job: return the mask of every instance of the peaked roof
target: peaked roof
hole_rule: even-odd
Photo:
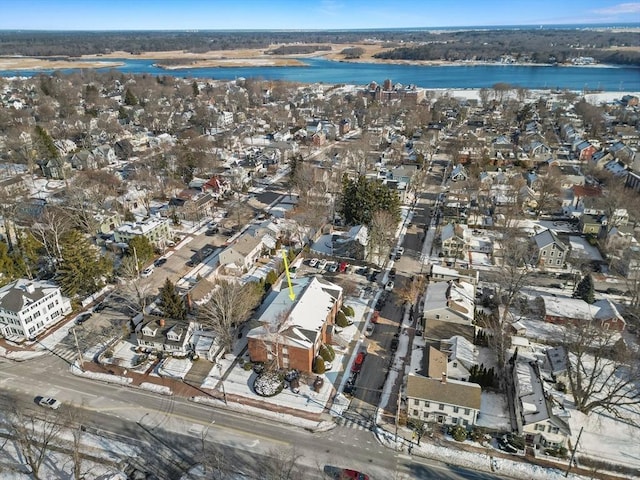
[[[421,376],[413,374],[409,374],[407,381],[406,391],[407,397],[421,399],[479,410],[481,403],[481,388],[479,384],[453,380],[449,380],[442,382],[440,378],[436,379]]]
[[[562,250],[567,250],[568,247],[560,240],[553,230],[548,229],[539,233],[534,236],[534,240],[538,248],[540,249],[554,243]]]
[[[54,292],[60,290],[57,286],[48,282],[27,280],[28,279],[19,279],[0,288],[0,308],[10,312],[17,313],[21,311],[27,306],[38,301]]]

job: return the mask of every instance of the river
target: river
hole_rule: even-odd
[[[185,77],[231,80],[241,77],[291,81],[304,83],[351,84],[361,85],[374,81],[381,83],[386,79],[391,79],[394,83],[429,88],[489,88],[498,83],[504,82],[516,87],[543,89],[591,90],[636,92],[640,91],[640,67],[575,66],[513,65],[497,65],[493,64],[428,66],[337,62],[319,58],[304,58],[304,67],[236,67],[194,68],[167,70],[154,66],[155,60],[137,59],[108,59],[125,63],[115,69],[124,73],[162,75]],[[44,71],[13,71],[0,71],[0,76],[32,76]]]

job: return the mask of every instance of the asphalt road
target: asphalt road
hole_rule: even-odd
[[[219,407],[200,404],[181,398],[164,396],[132,388],[108,384],[74,376],[68,372],[66,362],[54,356],[17,363],[0,363],[0,398],[9,393],[17,395],[25,407],[33,408],[35,396],[53,396],[63,402],[60,412],[72,404],[82,409],[90,432],[96,432],[102,437],[118,439],[138,447],[141,453],[132,463],[170,479],[179,478],[178,473],[201,461],[203,437],[207,449],[213,449],[233,461],[240,471],[248,473],[255,467],[270,462],[278,455],[295,455],[305,472],[306,478],[323,478],[323,469],[327,465],[360,469],[375,479],[487,479],[496,477],[411,457],[382,447],[368,431],[339,426],[327,432],[312,433],[300,428],[272,422],[253,415],[234,412]]]

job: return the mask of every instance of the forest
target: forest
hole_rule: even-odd
[[[388,48],[377,57],[384,59],[439,60],[495,60],[504,55],[537,63],[562,62],[569,58],[589,56],[602,63],[633,65],[640,65],[640,36],[637,32],[606,29],[536,29],[452,30],[431,31],[424,29],[402,30],[282,31],[110,31],[103,32],[25,31],[0,31],[0,55],[51,56],[74,57],[91,54],[106,54],[117,50],[135,54],[158,51],[181,51],[200,53],[214,50],[247,49],[269,49],[273,44],[349,44],[385,42]],[[297,53],[297,50],[273,50],[269,53]],[[298,45],[305,53],[310,50]]]

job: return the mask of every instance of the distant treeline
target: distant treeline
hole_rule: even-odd
[[[331,51],[331,45],[318,45],[298,44],[293,45],[284,45],[266,52],[267,54],[280,55],[285,55],[306,54],[313,53],[319,51]]]
[[[600,63],[632,65],[640,65],[640,52],[637,47],[640,43],[640,35],[627,32],[619,32],[588,30],[498,30],[494,31],[464,31],[441,34],[437,40],[423,41],[421,45],[401,46],[378,53],[374,56],[380,59],[433,60],[458,61],[463,60],[496,61],[507,55],[513,56],[514,60],[538,63],[562,63],[576,57],[592,57]]]
[[[515,29],[511,30],[469,30],[432,32],[424,30],[297,31],[198,31],[194,32],[144,31],[78,32],[23,31],[0,31],[0,55],[51,56],[66,56],[73,57],[88,54],[103,54],[115,51],[134,53],[175,50],[195,53],[242,48],[265,49],[274,44],[294,44],[275,49],[272,53],[305,53],[328,49],[329,44],[381,41],[389,48],[377,57],[393,59],[454,60],[496,60],[505,55],[540,63],[546,63],[554,60],[560,62],[580,56],[593,58],[602,63],[640,65],[640,36],[635,32],[604,30]],[[305,43],[321,44],[319,46],[301,45]]]

